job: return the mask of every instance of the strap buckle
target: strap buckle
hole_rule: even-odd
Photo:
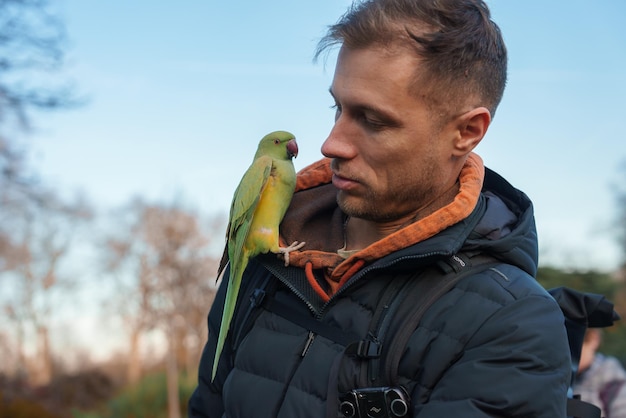
[[[362,340],[356,343],[356,351],[355,353],[357,357],[366,359],[373,358],[379,358],[381,354],[382,349],[382,345],[379,341],[366,340]]]

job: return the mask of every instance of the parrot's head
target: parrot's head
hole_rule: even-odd
[[[294,135],[285,131],[275,131],[263,137],[259,144],[257,155],[268,155],[274,157],[272,158],[287,160],[297,156],[298,152],[298,147]]]

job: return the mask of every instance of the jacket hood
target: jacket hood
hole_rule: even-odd
[[[535,275],[537,266],[537,242],[532,205],[526,195],[513,187],[496,173],[484,167],[481,158],[475,154],[470,154],[459,177],[459,191],[453,202],[343,260],[336,251],[344,246],[344,224],[347,216],[338,208],[336,201],[337,190],[331,183],[330,159],[323,159],[299,171],[295,194],[280,227],[282,244],[298,241],[307,242],[302,250],[290,254],[290,265],[316,270],[324,268],[326,276],[340,284],[347,280],[364,266],[386,265],[396,268],[415,268],[415,259],[422,259],[428,264],[439,258],[448,257],[462,251],[485,252],[509,264],[516,265],[530,274]]]
[[[537,271],[538,259],[538,241],[532,203],[525,193],[515,188],[496,172],[486,168],[485,177],[481,195],[485,203],[485,212],[465,242],[464,250],[470,250],[477,249],[490,254],[503,261],[517,266],[534,277]]]

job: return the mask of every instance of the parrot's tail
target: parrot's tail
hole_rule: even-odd
[[[212,376],[211,380],[213,381],[217,372],[218,365],[224,346],[225,342],[232,320],[234,313],[243,273],[248,263],[248,256],[244,254],[241,258],[240,262],[236,263],[237,265],[230,264],[229,276],[229,280],[227,284],[227,289],[222,317],[213,365],[212,372]]]

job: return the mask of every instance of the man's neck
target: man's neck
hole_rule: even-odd
[[[425,205],[402,217],[394,220],[382,222],[367,220],[362,218],[350,217],[346,220],[345,231],[345,250],[349,251],[354,250],[360,250],[420,220],[452,202],[458,193],[459,187],[458,182],[455,185],[433,200]]]

